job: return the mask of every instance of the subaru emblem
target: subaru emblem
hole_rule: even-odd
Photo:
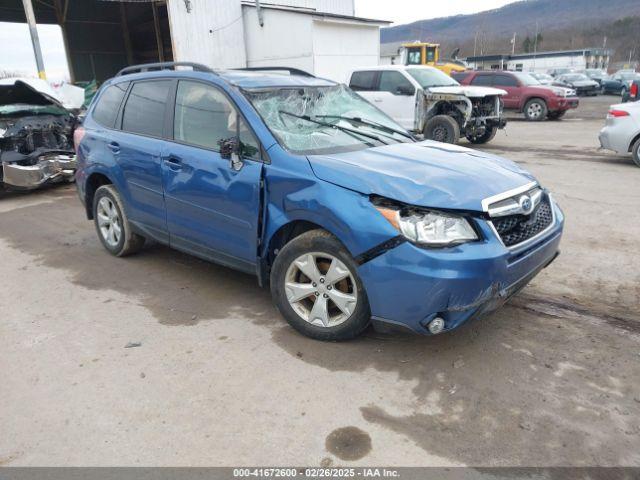
[[[522,195],[519,200],[519,204],[521,209],[524,214],[530,214],[533,208],[533,204],[531,198],[527,195]]]

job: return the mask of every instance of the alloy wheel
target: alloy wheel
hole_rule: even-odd
[[[528,107],[527,112],[529,117],[532,118],[539,118],[542,113],[542,106],[538,103],[533,103]]]
[[[334,256],[326,253],[306,253],[293,261],[286,272],[285,281],[285,291],[287,299],[292,309],[304,320],[313,325],[326,328],[337,326],[348,320],[355,310],[357,305],[358,299],[355,279],[345,264]]]
[[[111,247],[114,248],[119,244],[122,233],[122,229],[120,217],[113,201],[107,197],[102,197],[99,201],[97,207],[97,213],[99,229],[104,241]]]

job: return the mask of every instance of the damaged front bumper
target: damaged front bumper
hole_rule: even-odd
[[[360,266],[359,273],[368,295],[374,328],[381,331],[406,331],[429,335],[428,324],[437,317],[442,318],[445,323],[444,331],[450,331],[475,318],[494,310],[504,304],[508,299],[527,285],[538,273],[552,262],[558,255],[564,220],[564,216],[555,204],[555,222],[544,235],[533,243],[519,247],[508,248],[503,245],[492,230],[488,222],[478,221],[484,240],[442,249],[427,249],[405,242]]]
[[[76,169],[76,155],[65,152],[48,152],[34,156],[26,156],[23,158],[12,160],[2,160],[2,181],[6,186],[18,189],[34,189],[50,183],[67,182],[73,181]]]

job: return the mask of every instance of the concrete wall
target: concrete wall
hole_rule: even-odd
[[[313,26],[312,15],[302,14],[279,10],[263,9],[264,26],[260,27],[258,22],[257,11],[254,7],[244,7],[245,35],[247,66],[251,67],[268,66],[283,66],[297,68],[313,73],[314,69],[313,46],[313,38],[311,34]]]
[[[313,22],[313,41],[314,75],[340,82],[346,82],[348,73],[359,67],[376,66],[379,62],[379,30],[378,26],[358,24],[327,20],[316,18]]]
[[[214,68],[246,67],[245,49],[243,44],[244,32],[244,26],[242,16],[242,8],[240,0],[215,0],[215,9],[210,0],[190,0],[191,12],[187,12],[187,6],[183,0],[167,0],[174,56],[176,61],[192,61],[202,63]]]

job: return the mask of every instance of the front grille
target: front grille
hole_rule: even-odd
[[[514,246],[536,236],[550,226],[553,220],[553,215],[548,195],[544,195],[540,203],[534,211],[528,215],[513,215],[497,218],[492,221],[495,228],[506,247]]]

